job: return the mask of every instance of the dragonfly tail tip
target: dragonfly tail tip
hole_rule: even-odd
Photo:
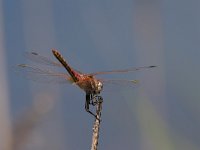
[[[53,53],[57,53],[57,51],[54,47],[52,50]]]

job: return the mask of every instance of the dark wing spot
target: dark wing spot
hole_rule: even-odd
[[[20,67],[24,67],[23,68],[28,66],[25,64],[19,64],[18,66]]]
[[[39,54],[35,52],[31,52],[31,54],[36,55],[37,55]]]

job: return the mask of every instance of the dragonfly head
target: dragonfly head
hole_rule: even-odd
[[[96,91],[94,91],[98,94],[100,94],[101,90],[102,92],[103,86],[103,85],[101,81],[97,80],[96,85]]]

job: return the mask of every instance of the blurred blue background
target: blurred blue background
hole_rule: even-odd
[[[51,52],[52,47],[58,49],[70,64],[76,69],[86,73],[104,70],[121,69],[140,66],[157,65],[157,68],[128,74],[100,76],[104,78],[140,79],[139,85],[134,88],[125,87],[106,89],[102,93],[104,99],[100,132],[99,149],[112,149],[119,150],[123,149],[152,150],[200,150],[200,120],[199,115],[200,111],[200,94],[199,90],[200,80],[199,58],[200,54],[200,2],[195,0],[123,0],[37,0],[21,0],[17,1],[7,0],[0,0],[0,91],[1,95],[0,100],[0,149],[10,150],[14,149],[27,150],[56,150],[81,150],[90,148],[94,118],[84,111],[85,94],[75,86],[62,84],[42,84],[25,79],[14,72],[13,67],[21,63],[29,63],[23,55],[25,51],[35,51],[56,61]],[[66,72],[62,68],[58,71]]]

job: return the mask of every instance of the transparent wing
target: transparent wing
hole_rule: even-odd
[[[16,72],[22,75],[22,76],[32,80],[34,81],[46,83],[71,83],[72,85],[73,81],[69,75],[62,73],[56,73],[46,69],[40,68],[34,66],[30,66],[25,64],[21,64],[19,65],[14,68]]]
[[[97,75],[106,74],[121,73],[125,73],[132,72],[144,69],[148,69],[156,67],[157,66],[144,66],[142,67],[132,68],[120,70],[115,70],[107,71],[103,71],[91,73],[88,75]]]
[[[25,52],[24,54],[26,58],[34,62],[42,64],[47,65],[53,66],[62,67],[62,64],[59,63],[50,59],[50,58],[43,56],[35,52]]]
[[[50,66],[63,67],[63,65],[61,63],[54,61],[49,58],[39,54],[35,52],[25,52],[24,54],[27,59],[32,61],[33,62],[41,64]],[[80,73],[81,73],[81,72],[75,69],[72,70],[74,70]]]
[[[134,80],[118,79],[100,79],[100,80],[103,84],[103,91],[106,92],[111,92],[122,91],[126,90],[124,91],[132,91],[134,89],[139,86],[139,82],[138,80]]]
[[[104,84],[112,84],[117,85],[130,86],[134,86],[138,84],[139,82],[139,80],[133,80],[119,79],[100,79],[100,81]]]

